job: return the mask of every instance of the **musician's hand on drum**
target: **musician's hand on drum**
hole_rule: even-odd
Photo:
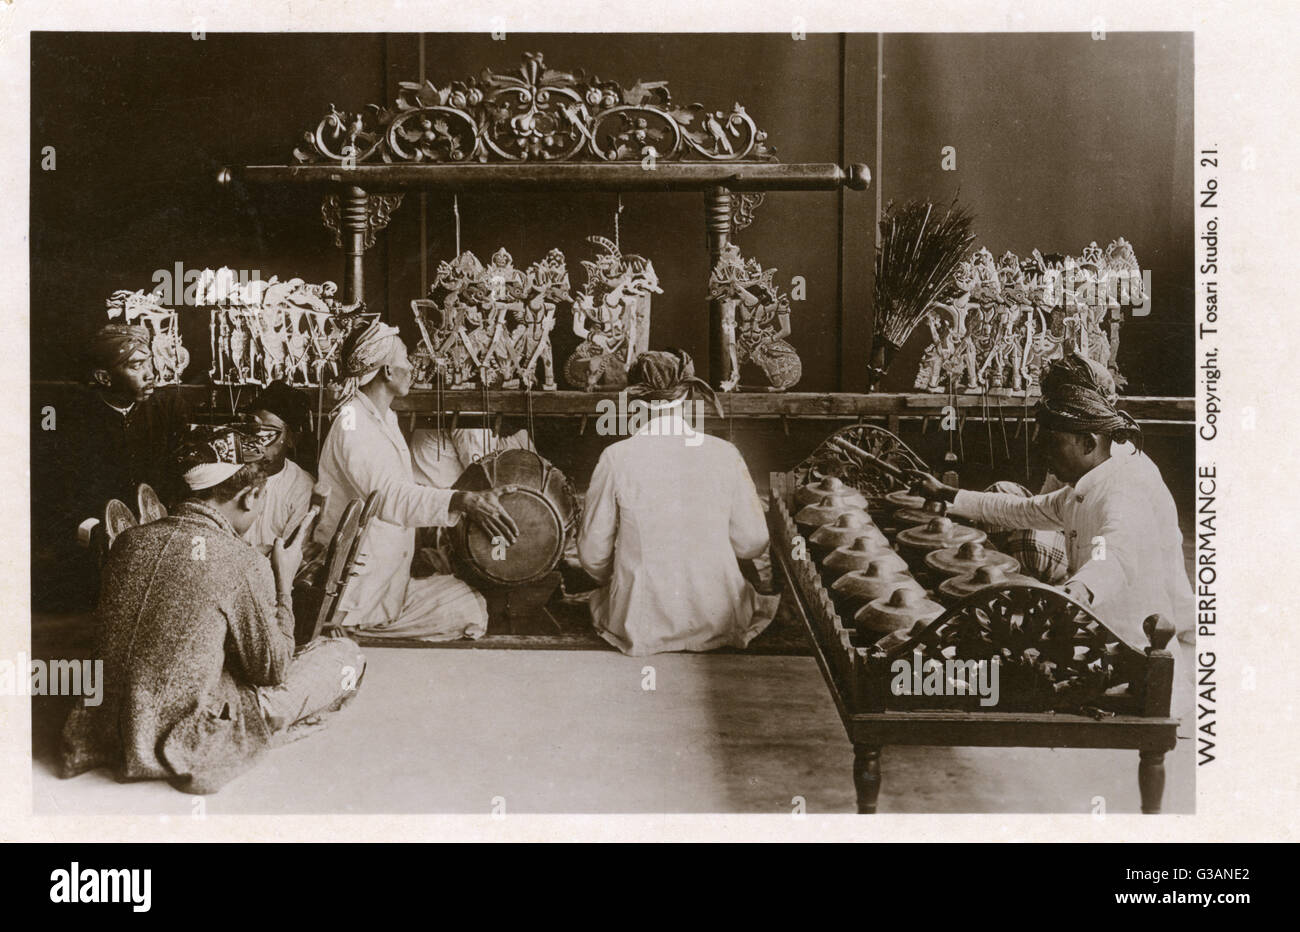
[[[488,490],[488,492],[461,492],[461,501],[455,506],[482,528],[491,538],[502,537],[508,546],[515,542],[519,534],[518,528],[510,515],[502,506],[496,493]]]
[[[957,490],[943,483],[931,475],[920,470],[908,469],[907,473],[910,483],[911,491],[924,497],[929,500],[953,501]]]

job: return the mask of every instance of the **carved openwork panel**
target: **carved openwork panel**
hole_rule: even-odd
[[[675,105],[665,81],[640,81],[627,86],[578,71],[572,73],[546,67],[541,53],[529,52],[516,73],[498,73],[486,68],[477,76],[440,86],[431,81],[400,83],[401,93],[391,108],[371,105],[359,113],[344,112],[333,106],[315,128],[304,133],[294,158],[301,163],[337,163],[346,167],[374,163],[426,163],[689,160],[704,161],[774,161],[765,136],[738,102],[729,110],[707,108],[701,104]]]
[[[996,585],[974,592],[904,642],[890,648],[873,650],[871,665],[883,674],[900,658],[908,662],[908,673],[922,680],[931,675],[943,677],[947,687],[955,670],[962,676],[991,675],[979,665],[997,664],[997,711],[1059,711],[1140,712],[1147,662],[1146,655],[1111,631],[1085,607],[1057,589],[1037,584]],[[886,708],[979,708],[976,696],[938,695],[899,695],[897,690],[886,689]],[[919,652],[921,670],[911,671]]]

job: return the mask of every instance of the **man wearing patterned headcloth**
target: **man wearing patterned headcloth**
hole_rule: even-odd
[[[410,391],[412,369],[398,329],[377,321],[352,333],[342,345],[340,359],[344,395],[321,451],[316,491],[327,503],[315,539],[327,546],[349,501],[379,491],[379,510],[366,531],[361,550],[359,574],[346,589],[340,607],[342,626],[347,630],[372,638],[439,640],[480,637],[486,632],[487,616],[485,598],[451,574],[412,579],[410,569],[415,550],[415,528],[451,526],[463,518],[477,522],[492,537],[500,536],[507,545],[514,543],[519,531],[494,494],[431,488],[414,481],[410,451],[390,404]]]
[[[671,651],[704,651],[724,646],[743,647],[764,630],[773,619],[780,597],[761,593],[742,575],[739,560],[757,561],[767,553],[769,538],[762,507],[741,452],[728,441],[702,433],[702,402],[686,417],[682,409],[692,393],[698,393],[722,413],[710,387],[695,376],[692,359],[682,350],[645,352],[636,358],[629,372],[629,411],[637,402],[649,406],[642,426],[633,435],[604,449],[589,486],[577,549],[582,566],[601,586],[589,600],[597,634],[632,657]]]
[[[138,485],[148,482],[169,505],[185,493],[175,473],[172,453],[188,419],[181,393],[174,387],[156,387],[149,332],[140,326],[110,323],[97,330],[88,347],[85,371],[90,388],[53,407],[51,422],[33,434],[34,568],[34,594],[41,602],[46,591],[71,604],[56,606],[71,609],[93,602],[93,573],[86,550],[76,546],[78,525],[93,517],[102,517],[106,501],[117,498],[135,509]],[[33,397],[44,408],[47,403]]]
[[[265,508],[244,537],[262,552],[268,551],[276,538],[285,537],[306,513],[311,504],[314,478],[287,455],[295,449],[298,440],[308,432],[310,423],[310,407],[307,398],[298,390],[281,380],[272,382],[245,407],[245,412],[257,425],[268,460],[268,476]]]
[[[919,471],[912,474],[920,491],[929,498],[950,501],[952,514],[1002,528],[1027,528],[1064,531],[1068,564],[1066,592],[1092,609],[1112,631],[1140,650],[1147,642],[1143,621],[1157,612],[1175,624],[1178,644],[1187,649],[1175,653],[1179,677],[1191,675],[1191,650],[1194,634],[1194,600],[1184,561],[1176,506],[1156,466],[1141,450],[1141,429],[1130,415],[1115,408],[1113,384],[1102,367],[1076,352],[1053,364],[1044,377],[1038,410],[1039,438],[1050,471],[1062,485],[1054,491],[1032,497],[956,490]],[[1175,712],[1186,711],[1191,689],[1176,681]]]
[[[241,538],[265,505],[266,451],[239,426],[195,427],[183,447],[181,468],[189,494],[166,518],[124,531],[111,549],[97,612],[98,642],[94,656],[104,664],[100,702],[75,706],[63,731],[61,776],[70,777],[100,766],[112,767],[119,779],[165,778],[183,792],[214,793],[270,747],[319,726],[322,717],[351,700],[361,680],[366,662],[354,642],[345,638],[321,637],[296,650],[291,588],[307,531],[297,526],[274,544],[269,560]]]

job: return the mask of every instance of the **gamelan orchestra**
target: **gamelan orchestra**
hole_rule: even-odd
[[[229,268],[204,270],[187,301],[158,291],[115,291],[85,347],[81,393],[62,409],[43,481],[58,492],[38,536],[36,575],[53,568],[68,601],[93,607],[106,691],[101,705],[74,708],[62,731],[62,775],[106,767],[121,779],[159,778],[188,793],[214,793],[271,748],[317,730],[367,686],[367,649],[487,638],[515,618],[543,618],[560,602],[580,608],[589,632],[628,656],[747,648],[784,610],[805,618],[832,687],[850,713],[979,708],[952,677],[951,663],[1001,669],[1001,707],[1033,715],[1081,715],[1101,729],[1128,718],[1169,727],[1143,747],[1144,806],[1161,744],[1190,703],[1192,597],[1174,500],[1120,394],[1119,325],[1149,298],[1133,244],[993,258],[958,209],[909,204],[883,217],[876,274],[877,355],[859,364],[879,375],[911,335],[922,351],[914,389],[939,395],[996,394],[1023,402],[1048,475],[1032,490],[1010,475],[982,489],[964,488],[877,424],[849,424],[760,483],[726,430],[726,411],[745,398],[778,400],[801,383],[801,309],[775,255],[754,256],[726,238],[713,243],[708,281],[661,283],[651,244],[618,229],[590,232],[579,260],[542,242],[522,255],[448,248],[430,262],[427,292],[400,296],[401,320],[347,288],[293,277],[246,280]],[[345,152],[365,164],[403,163],[432,173],[455,162],[585,160],[596,170],[647,154],[692,165],[775,159],[747,112],[672,107],[660,83],[617,84],[551,71],[532,55],[512,83],[490,80],[405,86],[399,106],[370,116],[330,113],[295,155],[304,167],[335,164]],[[642,413],[638,426],[605,445],[583,490],[556,467],[530,421],[514,433],[495,429],[490,404],[513,393],[533,404],[551,395],[590,406],[619,392]],[[713,367],[674,345],[651,304],[674,287],[688,288],[712,322]],[[926,696],[889,692],[891,663],[916,657]],[[449,397],[480,399],[481,421],[461,427],[434,405]],[[873,811],[879,737],[863,745],[862,811]],[[506,94],[521,82],[550,88],[550,105]],[[206,346],[181,344],[188,322],[209,327]],[[432,407],[403,425],[413,390]],[[736,193],[730,205],[748,214],[759,199]],[[541,136],[511,118],[527,109]]]

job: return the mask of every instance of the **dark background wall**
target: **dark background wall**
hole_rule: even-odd
[[[305,190],[222,190],[213,179],[223,164],[287,163],[303,131],[314,127],[331,103],[347,111],[394,100],[400,81],[427,76],[441,85],[483,69],[514,70],[524,51],[542,50],[550,67],[588,71],[628,86],[638,79],[667,81],[676,101],[722,108],[741,102],[785,161],[866,162],[877,177],[867,192],[769,194],[754,224],[736,237],[746,254],[808,282],[807,301],[795,305],[793,340],[805,363],[802,390],[864,390],[870,327],[871,263],[878,200],[950,197],[956,189],[977,216],[978,241],[994,252],[1073,251],[1123,235],[1154,274],[1153,314],[1124,325],[1121,360],[1133,394],[1189,395],[1193,392],[1192,41],[1190,34],[1111,33],[1101,42],[1082,34],[813,35],[801,42],[784,35],[512,35],[500,42],[485,35],[209,35],[38,33],[32,36],[31,353],[33,379],[72,378],[77,350],[103,318],[104,299],[116,288],[149,289],[156,268],[228,266],[312,281],[339,280],[343,262],[319,216],[319,201]],[[666,293],[655,298],[653,342],[681,346],[707,359],[707,262],[702,195],[636,195],[624,196],[622,245],[653,259]],[[576,282],[589,234],[613,235],[614,196],[571,194],[461,198],[462,246],[485,258],[502,245],[524,266],[557,245],[566,252]],[[367,258],[367,300],[410,332],[409,300],[422,292],[422,271],[454,253],[450,197],[409,195]],[[737,424],[727,429],[758,476],[792,466],[836,425],[810,422]],[[1020,438],[971,420],[961,436],[971,486],[988,476],[1036,473]],[[538,422],[539,446],[583,482],[606,440],[563,419]],[[1167,476],[1191,473],[1192,433],[1184,429],[1151,448]],[[183,310],[186,342],[195,356],[187,380],[206,379],[207,319]],[[903,436],[937,464],[952,438],[905,420]],[[909,388],[923,339],[918,333],[883,387]],[[41,147],[56,146],[57,171],[39,170]],[[941,149],[957,148],[957,172],[941,170]]]

